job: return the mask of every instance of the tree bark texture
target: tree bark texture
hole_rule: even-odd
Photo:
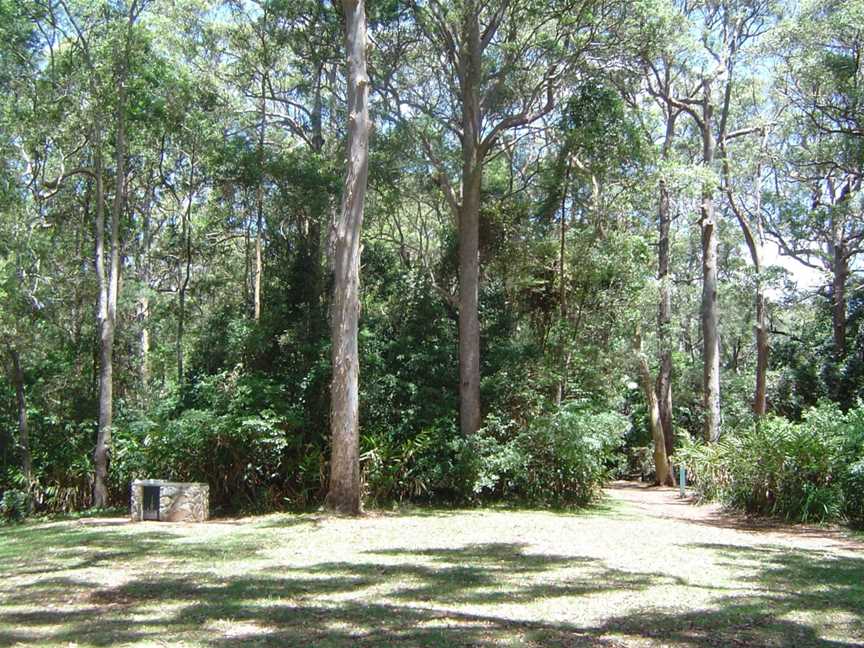
[[[673,364],[672,359],[671,323],[670,252],[671,207],[669,190],[665,178],[661,178],[659,185],[658,230],[659,235],[658,248],[658,277],[660,292],[658,314],[658,338],[660,350],[660,365],[656,385],[656,392],[660,421],[663,433],[667,456],[674,452],[674,437],[672,407],[672,389],[671,380]],[[671,107],[667,107],[666,129],[662,152],[663,159],[667,160],[670,154],[675,128],[675,121],[677,113],[673,112]]]
[[[32,459],[30,450],[28,424],[24,383],[24,378],[19,351],[14,347],[10,347],[8,351],[11,362],[12,380],[15,388],[18,417],[18,435],[17,444],[21,470],[29,489],[32,479]]]
[[[466,1],[463,17],[463,33],[459,75],[462,98],[462,199],[459,214],[459,318],[460,428],[463,435],[470,436],[479,430],[481,423],[479,291],[480,268],[479,257],[479,226],[482,177],[482,162],[480,154],[480,110],[479,89],[481,73],[481,48],[478,12],[475,3]]]
[[[102,138],[101,123],[94,126],[96,135],[94,144],[96,163],[97,204],[96,229],[96,264],[99,289],[97,320],[99,335],[99,410],[97,438],[94,454],[94,473],[93,506],[99,509],[108,505],[107,482],[110,462],[111,428],[113,421],[113,354],[119,286],[120,264],[120,243],[119,236],[120,220],[125,202],[125,174],[126,152],[125,114],[127,101],[126,76],[130,54],[131,30],[135,19],[134,2],[127,26],[125,50],[116,73],[117,106],[116,110],[117,124],[115,143],[115,172],[114,191],[110,215],[110,250],[109,269],[105,269],[104,203],[103,168],[101,152]]]
[[[370,127],[368,104],[369,82],[367,73],[366,52],[367,39],[364,0],[342,0],[346,24],[346,47],[348,58],[348,154],[340,217],[335,225],[334,290],[332,310],[332,349],[331,422],[332,447],[329,491],[326,500],[327,507],[337,512],[354,515],[360,512],[359,435],[358,387],[359,371],[358,346],[360,243],[368,169],[368,142]]]
[[[703,283],[702,288],[701,318],[703,341],[703,396],[704,436],[707,441],[713,442],[719,439],[720,433],[720,356],[718,323],[717,280],[718,244],[714,205],[714,188],[705,185],[702,192],[700,214]],[[713,109],[710,84],[705,80],[703,91],[703,115],[702,119],[703,163],[708,169],[713,165],[716,145],[712,128]]]
[[[656,483],[660,485],[674,485],[672,478],[672,470],[668,460],[665,439],[660,418],[660,411],[653,381],[647,358],[642,350],[641,340],[638,333],[634,344],[639,368],[640,380],[649,415],[649,425],[652,436],[654,448],[655,476]]]

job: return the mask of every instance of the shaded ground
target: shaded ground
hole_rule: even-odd
[[[275,515],[199,525],[153,523],[127,524],[122,520],[61,522],[0,529],[0,646],[27,645],[134,646],[351,646],[355,645],[450,646],[864,646],[864,551],[860,544],[836,531],[794,527],[764,527],[678,500],[674,490],[643,488],[621,483],[613,485],[604,504],[581,514],[507,510],[419,511],[371,515],[358,520],[315,515]]]

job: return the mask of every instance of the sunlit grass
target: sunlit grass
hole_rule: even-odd
[[[0,528],[0,645],[173,645],[194,646],[375,645],[748,646],[858,646],[864,636],[864,557],[852,550],[791,542],[767,533],[749,533],[646,513],[624,501],[610,500],[580,513],[515,509],[381,511],[356,520],[319,514],[273,515],[195,525],[147,523],[97,526],[87,520],[44,523]]]

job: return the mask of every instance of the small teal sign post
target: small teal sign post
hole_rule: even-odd
[[[686,481],[686,471],[683,463],[679,465],[679,480],[680,498],[685,498]]]

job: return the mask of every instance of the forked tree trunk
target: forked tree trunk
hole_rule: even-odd
[[[459,318],[460,428],[463,435],[470,436],[479,430],[481,423],[480,370],[479,279],[479,221],[482,178],[482,161],[480,157],[480,105],[478,93],[481,75],[481,51],[479,17],[475,2],[467,2],[463,16],[463,49],[461,53],[459,74],[462,94],[462,200],[459,212]]]
[[[660,485],[674,485],[671,467],[668,460],[665,439],[660,419],[660,413],[652,377],[647,358],[642,350],[641,338],[637,332],[634,344],[634,350],[636,354],[643,394],[645,398],[649,416],[649,425],[652,436],[654,450],[653,453],[655,465],[655,482]]]
[[[359,374],[358,342],[360,243],[368,169],[368,142],[370,127],[368,104],[369,82],[367,73],[366,54],[367,39],[364,0],[342,0],[346,24],[346,47],[348,58],[348,125],[347,166],[342,198],[341,214],[335,226],[334,291],[332,310],[332,350],[331,423],[332,447],[329,491],[326,500],[327,507],[337,512],[354,515],[360,512],[359,440],[358,382]]]

